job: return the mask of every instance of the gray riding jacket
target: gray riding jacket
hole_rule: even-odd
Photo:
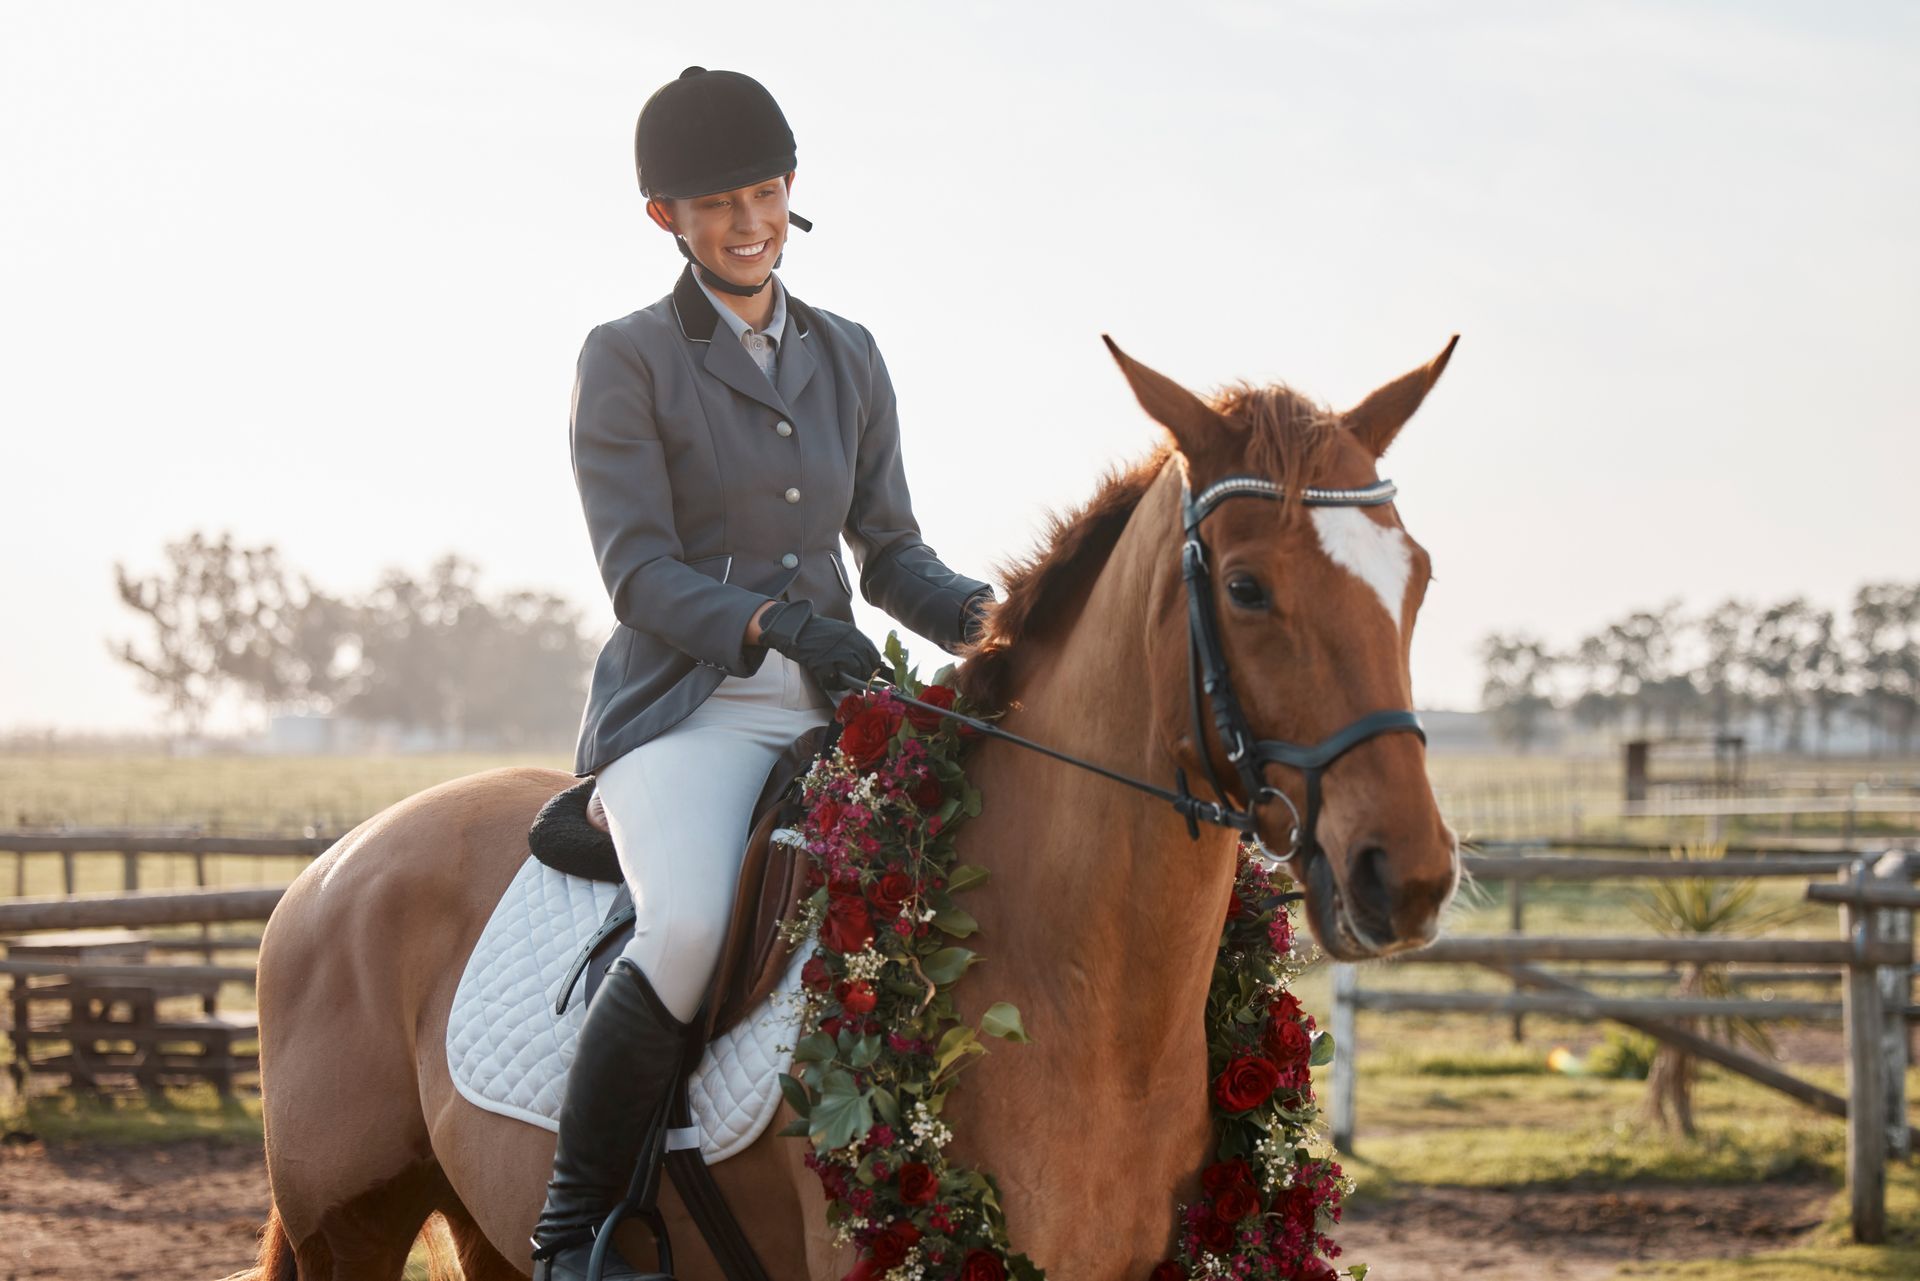
[[[852,621],[850,577],[837,547],[842,533],[852,548],[864,597],[912,630],[952,649],[962,636],[964,600],[988,585],[948,569],[921,537],[905,481],[894,392],[884,363],[867,328],[786,294],[786,322],[771,383],[709,302],[688,265],[667,297],[589,332],[578,359],[571,420],[572,460],[591,541],[617,620],[597,659],[579,732],[573,772],[582,778],[687,717],[727,675],[753,675],[768,651],[743,642],[748,619],[771,598],[809,599],[815,615]]]

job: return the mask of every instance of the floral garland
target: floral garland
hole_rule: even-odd
[[[836,1243],[858,1245],[859,1260],[845,1281],[1043,1281],[1044,1272],[1010,1245],[993,1176],[946,1159],[951,1131],[940,1119],[945,1100],[968,1062],[987,1051],[982,1037],[1028,1042],[1018,1009],[1002,1001],[986,1010],[976,1028],[958,1020],[951,989],[978,957],[963,945],[978,927],[955,897],[986,883],[986,870],[956,862],[953,828],[980,811],[980,794],[968,782],[959,759],[979,731],[881,692],[844,697],[835,715],[841,728],[834,750],[818,759],[802,783],[808,897],[786,934],[791,945],[818,939],[802,971],[803,1008],[793,1074],[779,1081],[798,1118],[782,1132],[812,1139],[805,1161],[822,1181]],[[1332,1045],[1284,988],[1299,971],[1289,957],[1292,921],[1261,860],[1243,848],[1206,1010],[1218,1160],[1203,1173],[1201,1199],[1178,1208],[1177,1254],[1154,1269],[1150,1281],[1197,1277],[1324,1281],[1340,1248],[1326,1236],[1352,1183],[1335,1162],[1308,1154],[1305,1138],[1315,1116],[1309,1068],[1330,1058]],[[908,666],[895,633],[885,644],[895,686],[910,697],[977,717],[948,683],[950,666],[924,686]]]

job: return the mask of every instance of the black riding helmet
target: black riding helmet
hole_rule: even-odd
[[[643,105],[635,129],[635,168],[641,191],[646,198],[691,198],[737,188],[771,176],[782,176],[796,167],[796,145],[790,128],[774,97],[757,81],[742,73],[691,66],[658,90]],[[697,260],[683,237],[676,236],[676,245],[709,287],[747,297],[764,290],[784,256],[784,247],[762,282],[749,288],[729,282]],[[789,211],[789,223],[809,231],[811,222]]]

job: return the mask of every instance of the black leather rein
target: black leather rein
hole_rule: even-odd
[[[1107,778],[1167,802],[1186,819],[1190,838],[1198,839],[1200,822],[1255,835],[1258,805],[1277,797],[1295,815],[1290,848],[1280,860],[1314,846],[1323,772],[1354,746],[1383,733],[1406,730],[1427,741],[1420,718],[1411,710],[1383,710],[1365,715],[1313,745],[1254,738],[1235,692],[1217,630],[1208,551],[1199,527],[1217,505],[1239,495],[1280,501],[1285,493],[1277,484],[1255,476],[1234,475],[1215,482],[1196,497],[1183,482],[1184,535],[1182,569],[1188,597],[1190,697],[1196,748],[1200,751],[1215,801],[1204,801],[1190,790],[1185,770],[1177,766],[1175,790],[1132,777],[1032,741],[987,722],[910,697],[882,678],[870,678],[863,687],[968,725],[984,735],[1006,741]],[[1391,502],[1397,491],[1391,480],[1358,489],[1306,488],[1302,499],[1307,506],[1377,506]],[[1231,802],[1216,773],[1207,747],[1201,710],[1203,700],[1211,704],[1216,729],[1249,803],[1240,809]],[[1267,784],[1262,774],[1269,763],[1297,768],[1306,780],[1307,808],[1303,817],[1283,791]]]

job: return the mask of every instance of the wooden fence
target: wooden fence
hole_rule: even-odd
[[[1332,1127],[1336,1147],[1352,1152],[1355,1134],[1355,1025],[1357,1010],[1511,1014],[1517,1020],[1527,1014],[1618,1022],[1847,1121],[1847,1173],[1853,1236],[1864,1243],[1885,1240],[1885,1163],[1914,1152],[1905,1092],[1909,1020],[1920,1019],[1911,991],[1915,971],[1912,913],[1920,904],[1912,879],[1920,873],[1920,855],[1891,850],[1878,856],[1782,853],[1703,860],[1651,860],[1577,854],[1490,855],[1467,860],[1476,880],[1508,882],[1514,934],[1447,938],[1371,968],[1373,975],[1404,965],[1478,965],[1512,979],[1514,992],[1410,991],[1361,987],[1359,968],[1341,963],[1334,967]],[[1619,937],[1597,938],[1541,937],[1522,934],[1521,885],[1541,881],[1794,876],[1808,880],[1807,899],[1839,906],[1841,931],[1836,939]],[[1560,974],[1540,967],[1540,961],[1824,967],[1844,984],[1837,1000],[1621,996],[1591,990],[1591,974]],[[1844,1027],[1847,1055],[1846,1096],[1836,1095],[1749,1053],[1700,1035],[1671,1020],[1715,1017],[1838,1022]]]

